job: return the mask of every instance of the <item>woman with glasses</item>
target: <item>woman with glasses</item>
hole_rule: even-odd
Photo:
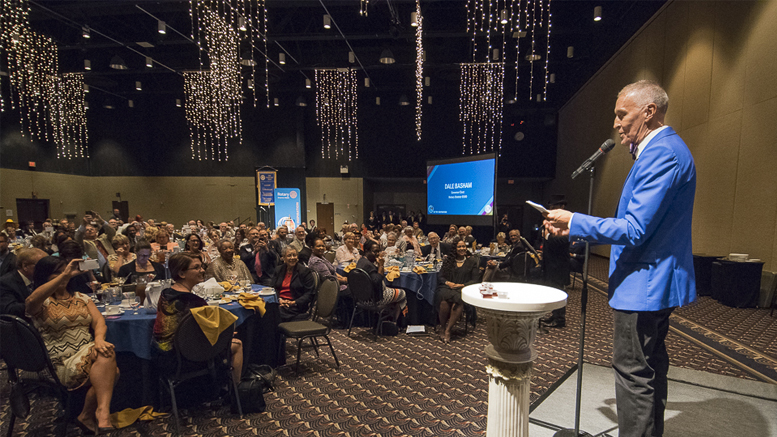
[[[211,260],[210,256],[207,252],[203,251],[203,243],[201,238],[196,232],[192,232],[186,237],[184,251],[189,254],[193,256],[198,257],[206,268],[210,264]]]
[[[157,315],[154,326],[154,343],[161,353],[159,358],[162,369],[174,369],[177,363],[173,348],[176,331],[183,317],[190,312],[190,309],[208,305],[204,299],[192,293],[192,288],[204,280],[205,269],[200,259],[187,253],[179,253],[170,257],[168,264],[174,284],[169,288],[162,291],[157,304]],[[232,352],[232,376],[235,383],[239,382],[242,373],[243,359],[242,343],[237,339],[233,339],[231,348]]]
[[[156,279],[165,279],[165,270],[163,265],[150,260],[152,253],[152,247],[144,238],[137,242],[135,247],[136,259],[135,261],[124,265],[119,268],[118,276],[125,278],[132,276],[127,282],[129,283],[134,282],[138,275],[153,274]]]
[[[305,319],[310,305],[315,297],[315,281],[312,271],[298,262],[298,253],[293,247],[287,246],[283,251],[283,264],[276,268],[273,287],[277,290],[280,304],[280,313],[282,322]]]

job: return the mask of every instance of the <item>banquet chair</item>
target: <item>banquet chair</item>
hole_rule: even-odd
[[[310,320],[285,322],[278,325],[279,330],[285,338],[292,338],[297,339],[297,358],[295,366],[296,373],[299,374],[299,366],[302,344],[305,339],[310,339],[317,357],[319,356],[317,337],[322,337],[326,340],[336,364],[339,369],[339,361],[328,336],[331,331],[331,319],[336,307],[339,291],[337,282],[332,280],[324,280],[321,284],[318,292],[317,307],[316,311]],[[282,354],[285,347],[285,341],[280,343]],[[320,318],[325,323],[317,323],[316,318]]]
[[[183,317],[176,331],[174,338],[174,349],[177,361],[175,371],[166,375],[160,375],[160,401],[161,399],[161,389],[165,389],[170,393],[175,422],[176,433],[180,435],[179,420],[179,415],[175,390],[177,386],[186,381],[209,374],[214,382],[218,381],[219,376],[228,378],[230,382],[240,418],[243,414],[237,387],[231,376],[231,345],[233,336],[234,326],[221,332],[215,344],[211,345],[193,316],[189,313]],[[220,357],[226,357],[226,362],[230,367],[228,372],[217,372],[216,365]],[[226,311],[220,307],[219,311]]]
[[[324,253],[324,258],[328,260],[329,262],[335,264],[336,254],[334,251],[328,251]]]
[[[65,410],[64,420],[57,424],[56,431],[58,435],[65,436],[67,429],[67,423],[74,420],[78,412],[78,395],[86,395],[84,390],[69,392],[60,382],[39,332],[25,320],[13,315],[0,315],[0,357],[6,363],[9,383],[11,390],[9,397],[11,407],[10,419],[8,423],[8,437],[12,435],[16,418],[26,418],[29,413],[30,406],[27,394],[36,389],[43,389],[54,393],[60,404]],[[23,373],[20,378],[19,371],[39,373],[39,379],[25,378]]]
[[[379,334],[380,334],[383,320],[388,320],[388,305],[379,303],[382,297],[376,296],[373,288],[373,284],[368,274],[362,269],[355,268],[348,273],[348,282],[355,304],[348,330],[348,336],[350,337],[354,319],[358,312],[377,313],[378,317],[377,323],[374,328],[375,338],[376,342]]]

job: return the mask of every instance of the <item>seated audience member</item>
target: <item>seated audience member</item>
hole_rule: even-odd
[[[30,221],[28,222],[20,222],[21,227],[17,233],[25,237],[33,237],[39,234],[34,228],[34,222]]]
[[[305,246],[305,238],[307,234],[305,228],[302,226],[298,226],[295,230],[294,238],[290,245],[296,249],[299,253]]]
[[[250,272],[252,283],[257,283],[255,269],[255,260],[257,245],[260,233],[258,229],[254,227],[246,230],[247,239],[245,244],[241,245],[238,249],[238,255]]]
[[[269,247],[280,257],[282,257],[283,250],[288,244],[287,238],[288,232],[288,228],[284,225],[277,228],[274,238],[268,242]]]
[[[356,246],[356,236],[351,232],[347,232],[344,236],[344,245],[338,248],[335,253],[336,262],[341,265],[357,261],[361,257]]]
[[[92,270],[88,270],[82,272],[71,279],[67,284],[67,288],[71,293],[78,292],[85,294],[93,293],[96,285],[101,277],[98,279],[99,271]],[[83,250],[83,246],[72,240],[66,240],[60,244],[60,249],[58,257],[67,262],[75,259],[79,261],[88,259]]]
[[[442,242],[447,244],[451,244],[453,243],[455,238],[458,237],[457,228],[455,224],[451,224],[449,228],[449,230],[442,239]]]
[[[203,250],[203,243],[201,237],[195,232],[193,232],[187,236],[185,242],[185,251],[193,256],[199,258],[203,265],[207,267],[210,263],[211,259],[208,253]]]
[[[219,282],[227,281],[233,283],[236,281],[252,281],[253,279],[251,274],[247,267],[239,257],[235,257],[234,245],[231,241],[225,240],[221,240],[218,247],[220,256],[214,262],[210,264],[206,273],[206,277],[213,277]]]
[[[163,265],[155,262],[150,261],[152,252],[151,245],[144,239],[140,239],[136,245],[136,260],[119,267],[118,277],[127,278],[125,283],[131,283],[136,282],[136,278],[141,275],[152,274],[157,281],[165,278],[165,270]]]
[[[174,249],[178,247],[177,244],[170,241],[170,236],[166,228],[160,228],[155,235],[155,241],[151,243],[152,251],[152,260],[164,265],[168,257],[172,254]]]
[[[438,287],[436,291],[435,298],[439,305],[439,320],[442,332],[441,339],[444,343],[449,343],[451,338],[451,332],[463,311],[462,290],[464,286],[477,283],[480,279],[480,273],[477,258],[470,256],[466,244],[463,240],[459,240],[454,248],[445,258],[442,266],[438,275]]]
[[[423,238],[424,234],[423,230],[421,229],[418,221],[413,221],[412,227],[413,231],[413,236],[418,239]]]
[[[129,251],[135,253],[135,245],[137,238],[137,228],[134,224],[130,224],[124,229],[123,234],[129,239]]]
[[[108,256],[108,263],[111,274],[111,279],[114,277],[118,277],[119,269],[124,265],[135,261],[136,257],[136,254],[129,251],[129,240],[125,235],[117,234],[112,238],[112,245],[114,249],[114,254]]]
[[[218,250],[218,245],[220,241],[220,235],[217,229],[212,229],[207,232],[206,236],[203,240],[204,245],[205,243],[204,251],[207,252],[209,257],[212,261],[219,257]]]
[[[192,293],[193,288],[204,280],[204,267],[199,258],[188,253],[178,253],[169,258],[169,268],[174,284],[161,292],[157,307],[157,314],[153,329],[155,346],[162,352],[159,356],[160,369],[174,369],[177,364],[177,359],[173,350],[176,331],[182,319],[191,309],[208,305],[204,299]],[[232,378],[236,383],[240,381],[243,364],[243,350],[241,341],[233,338],[231,347],[232,357]]]
[[[222,240],[232,241],[234,239],[235,233],[234,235],[234,230],[232,228],[229,224],[225,222],[221,222],[219,225],[219,229],[220,235]]]
[[[312,252],[308,264],[308,268],[314,271],[318,274],[321,281],[328,279],[334,280],[338,282],[341,294],[347,289],[347,278],[337,273],[335,266],[324,257],[324,253],[326,252],[326,246],[323,240],[319,237],[314,237],[312,243]]]
[[[1,233],[6,236],[12,241],[16,240],[17,236],[16,225],[13,219],[7,219],[4,228],[0,233]]]
[[[177,233],[174,226],[172,223],[168,223],[164,226],[170,236],[170,240],[174,242],[177,242],[183,239],[183,235],[181,235],[178,231]]]
[[[383,251],[387,251],[391,249],[396,252],[404,253],[405,242],[402,240],[398,241],[397,235],[394,231],[387,233],[386,244],[383,248]]]
[[[39,260],[48,255],[43,250],[32,248],[34,249],[23,249],[18,253],[16,263],[16,269],[1,276],[0,277],[0,314],[8,314],[27,319],[25,312],[25,299],[30,295],[33,290],[33,278],[35,266]]]
[[[0,234],[0,276],[6,274],[15,270],[16,266],[16,255],[9,248],[10,238],[5,234]]]
[[[72,240],[72,237],[65,231],[57,230],[52,238],[52,245],[51,249],[53,250],[52,256],[58,256],[59,250],[59,246],[65,241]]]
[[[443,260],[446,255],[450,252],[451,248],[449,244],[441,242],[439,236],[434,232],[430,232],[428,235],[429,244],[421,247],[421,253],[423,257],[430,261],[439,260]]]
[[[414,236],[412,227],[409,226],[404,228],[402,240],[405,242],[405,250],[413,250],[418,258],[422,254],[420,245],[416,237]]]
[[[507,242],[506,240],[506,236],[504,232],[499,232],[496,236],[496,241],[497,251],[499,252],[506,253],[510,250],[510,246]]]
[[[476,239],[472,234],[473,230],[472,226],[466,226],[466,237],[465,241],[467,242],[468,246],[468,247],[472,247],[473,243],[477,244],[476,243]]]
[[[248,229],[244,228],[238,228],[235,232],[235,236],[234,243],[236,248],[238,249],[244,246],[249,244],[247,236]],[[240,226],[245,226],[244,224]]]
[[[497,269],[503,271],[509,275],[509,279],[522,282],[526,280],[526,258],[525,254],[526,250],[520,238],[520,232],[516,229],[509,231],[509,238],[511,245],[507,253],[504,261],[498,262],[495,260],[489,260],[487,263],[487,269]]]
[[[47,237],[43,233],[39,233],[31,238],[30,243],[31,247],[36,248],[42,250],[48,254],[50,254],[49,246]]]
[[[373,287],[373,296],[383,296],[379,303],[383,305],[390,305],[392,308],[391,314],[395,323],[398,319],[400,313],[406,305],[407,300],[405,290],[401,288],[395,288],[387,287],[384,280],[385,278],[384,266],[385,258],[380,250],[380,245],[369,240],[365,245],[365,256],[358,260],[356,267],[365,271],[370,277]]]
[[[310,304],[315,300],[315,280],[312,271],[298,262],[298,254],[294,248],[287,246],[283,253],[283,264],[279,265],[275,272],[273,287],[279,293],[281,321],[303,320],[307,318]]]
[[[89,386],[83,408],[77,419],[82,429],[109,433],[113,430],[110,418],[110,404],[114,386],[119,374],[113,345],[105,340],[107,330],[104,318],[89,297],[81,293],[68,291],[67,284],[74,278],[83,273],[78,270],[78,259],[67,262],[57,257],[44,257],[35,265],[34,280],[35,289],[26,300],[26,312],[32,316],[34,324],[40,333],[59,379],[70,391],[85,386]]]
[[[96,213],[84,215],[83,222],[75,234],[75,241],[83,245],[84,253],[92,259],[97,260],[101,268],[106,264],[110,255],[114,253],[113,247],[111,241],[116,231]],[[105,233],[98,235],[101,228]]]
[[[268,244],[269,236],[267,230],[259,230],[256,242],[253,249],[254,282],[266,286],[273,286],[274,282],[274,277],[277,265],[282,261],[274,250],[270,249]]]
[[[318,238],[318,231],[312,231],[305,236],[305,242],[303,247],[298,253],[298,261],[302,263],[307,266],[310,258],[312,254],[312,245],[314,240]]]

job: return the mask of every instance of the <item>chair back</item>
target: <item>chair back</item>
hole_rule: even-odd
[[[759,302],[758,306],[761,308],[770,308],[774,295],[777,289],[777,276],[775,272],[763,270],[761,276],[761,280]]]
[[[328,279],[323,281],[319,289],[316,316],[325,319],[329,319],[336,309],[339,289],[337,281]]]
[[[348,274],[348,280],[349,288],[355,301],[358,302],[366,302],[373,301],[375,296],[373,284],[368,273],[362,269],[354,268]]]
[[[18,369],[31,372],[39,372],[48,369],[55,381],[59,383],[44,342],[37,329],[21,318],[11,315],[0,315],[0,356],[6,363],[9,369]]]
[[[332,251],[328,251],[324,253],[324,258],[328,260],[329,262],[334,264],[336,257],[336,253]]]
[[[230,347],[233,336],[234,329],[225,329],[219,336],[215,345],[211,345],[207,338],[191,313],[187,313],[182,319],[176,331],[174,343],[175,349],[180,356],[188,361],[197,362],[205,362],[211,360]],[[217,308],[221,311],[228,311],[221,308]]]

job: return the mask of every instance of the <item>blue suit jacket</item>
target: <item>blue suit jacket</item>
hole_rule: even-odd
[[[617,310],[652,311],[685,305],[695,300],[695,278],[693,266],[691,229],[696,180],[695,164],[689,149],[672,128],[668,127],[660,132],[645,146],[632,168],[624,184],[615,218],[599,218],[575,213],[570,229],[570,236],[611,245],[609,288],[609,305]]]

